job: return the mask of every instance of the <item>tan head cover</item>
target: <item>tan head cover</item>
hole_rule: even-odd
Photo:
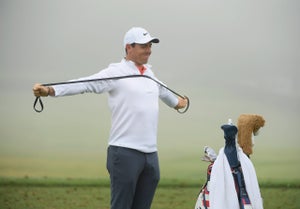
[[[238,119],[237,123],[238,131],[238,143],[239,145],[242,149],[245,154],[249,156],[249,155],[253,153],[252,146],[253,148],[252,138],[252,134],[257,135],[258,132],[260,128],[264,126],[265,122],[264,118],[260,115],[254,114],[241,114]]]

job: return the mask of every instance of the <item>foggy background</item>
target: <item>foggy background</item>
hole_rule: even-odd
[[[181,115],[161,103],[158,139],[162,176],[173,177],[180,174],[166,171],[186,172],[189,177],[197,177],[203,146],[210,145],[217,150],[224,145],[223,133],[219,127],[231,117],[234,123],[241,113],[253,113],[262,115],[267,123],[257,138],[254,150],[254,157],[265,159],[265,162],[294,162],[299,169],[299,124],[300,86],[299,82],[300,46],[300,2],[296,0],[249,1],[231,0],[188,0],[184,1],[164,0],[141,1],[67,0],[0,0],[0,113],[1,117],[0,136],[0,176],[57,176],[94,177],[107,176],[105,168],[107,140],[110,126],[110,116],[107,105],[107,95],[88,94],[61,98],[43,98],[45,109],[40,115],[31,108],[34,100],[32,88],[35,83],[60,82],[93,74],[106,67],[111,63],[120,61],[124,57],[123,40],[125,32],[133,26],[145,27],[153,36],[159,37],[161,43],[152,45],[152,54],[149,61],[157,77],[177,92],[190,98],[191,104],[189,111],[185,114]],[[295,173],[290,175],[294,178],[299,178]],[[264,172],[259,170],[259,174],[264,177]]]

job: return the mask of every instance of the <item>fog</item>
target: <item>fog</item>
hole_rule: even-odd
[[[31,90],[34,83],[58,82],[94,74],[114,62],[118,62],[124,57],[123,40],[125,32],[133,26],[145,27],[153,36],[160,38],[160,44],[153,44],[150,62],[157,77],[179,93],[189,96],[191,103],[190,110],[184,115],[180,115],[162,104],[160,113],[159,136],[159,143],[162,153],[181,149],[176,143],[195,154],[205,145],[210,143],[218,147],[223,145],[222,134],[219,127],[231,117],[235,123],[239,114],[252,113],[264,115],[267,124],[263,129],[257,147],[268,148],[271,144],[279,149],[282,147],[299,149],[299,139],[297,129],[300,123],[299,65],[300,61],[300,2],[295,0],[253,1],[190,0],[184,1],[156,0],[148,1],[60,0],[0,0],[0,103],[1,107],[0,150],[2,157],[26,156],[39,157],[53,152],[61,146],[69,147],[61,150],[65,153],[82,152],[82,143],[92,143],[91,147],[86,147],[87,152],[96,152],[106,146],[110,120],[105,96],[94,95],[55,99],[44,98],[45,110],[40,114],[35,113],[32,108],[34,98]],[[10,174],[2,167],[2,175]],[[63,155],[58,151],[56,155]]]

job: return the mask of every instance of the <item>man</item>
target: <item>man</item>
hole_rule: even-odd
[[[170,107],[177,109],[184,108],[187,104],[187,100],[176,96],[167,89],[150,79],[142,77],[125,79],[101,81],[59,85],[47,87],[38,84],[34,85],[33,91],[35,96],[60,96],[73,95],[88,92],[99,93],[108,92],[109,96],[109,105],[112,116],[112,120],[107,158],[107,168],[110,175],[111,187],[111,209],[150,209],[154,195],[160,176],[157,149],[157,133],[159,98]],[[159,43],[159,39],[151,36],[145,29],[138,27],[133,27],[125,34],[124,41],[124,46],[126,54],[125,58],[119,63],[110,64],[107,68],[94,75],[80,79],[78,80],[93,79],[125,76],[132,75],[145,75],[157,80],[148,64],[148,60],[151,54],[152,43]]]

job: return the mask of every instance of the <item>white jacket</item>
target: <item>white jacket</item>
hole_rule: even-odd
[[[175,107],[178,103],[178,98],[168,90],[150,79],[140,77],[142,78],[131,78],[116,80],[99,81],[78,83],[53,86],[55,92],[55,96],[63,96],[72,95],[89,92],[98,93],[108,92],[109,96],[108,102],[111,112],[111,128],[110,132],[109,145],[121,146],[138,150],[142,152],[149,153],[157,151],[157,132],[159,103],[158,100],[159,98],[170,107]],[[76,80],[96,79],[141,74],[133,62],[124,59],[119,63],[110,64],[106,69],[102,70],[98,73],[91,76],[78,79]],[[147,69],[144,74],[153,78],[158,81],[155,77],[149,65],[144,65]]]

